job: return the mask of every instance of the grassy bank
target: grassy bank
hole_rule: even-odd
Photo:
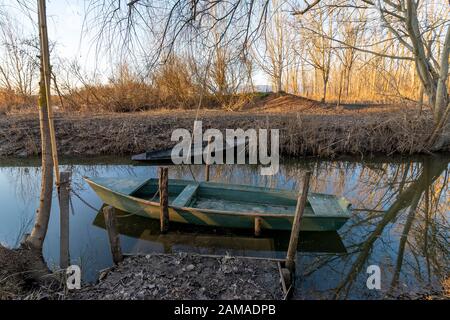
[[[306,103],[294,105],[281,101],[278,106],[275,101],[271,101],[271,105],[251,106],[239,112],[230,112],[213,110],[200,112],[180,110],[163,110],[148,112],[95,114],[83,113],[57,113],[55,123],[60,154],[67,156],[124,155],[168,147],[174,144],[170,139],[172,131],[177,128],[192,129],[195,118],[203,121],[203,128],[232,129],[265,128],[280,129],[281,152],[285,155],[309,155],[330,157],[346,154],[355,155],[390,154],[411,154],[427,152],[426,145],[432,126],[431,116],[412,107],[390,106],[343,106],[339,107]],[[34,113],[5,115],[0,117],[0,157],[15,156],[23,157],[37,155],[40,149],[40,139],[38,115]]]

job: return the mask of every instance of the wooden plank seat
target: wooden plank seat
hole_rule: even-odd
[[[196,193],[200,185],[199,183],[194,183],[186,186],[180,194],[175,198],[171,204],[171,206],[179,207],[183,207],[187,206],[192,199]]]

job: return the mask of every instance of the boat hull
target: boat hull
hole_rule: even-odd
[[[233,212],[187,207],[175,207],[169,205],[169,219],[174,222],[204,226],[232,228],[254,228],[256,217],[262,218],[262,229],[291,230],[294,216],[293,214],[275,215],[270,215],[262,213],[259,215],[255,213],[250,214],[243,212]],[[120,191],[114,191],[89,179],[85,179],[91,187],[105,204],[136,215],[154,219],[160,219],[160,210],[159,203],[146,200],[134,197]],[[319,216],[312,214],[305,214],[301,220],[301,231],[335,231],[342,227],[348,219],[350,215],[331,216]]]

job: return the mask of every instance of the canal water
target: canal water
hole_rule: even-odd
[[[316,160],[285,160],[276,176],[262,177],[258,166],[214,166],[211,170],[212,181],[298,190],[305,170],[312,170],[311,191],[345,196],[352,204],[352,217],[339,231],[322,233],[302,232],[298,252],[295,299],[323,299],[327,298],[376,299],[387,297],[414,297],[428,292],[441,291],[443,286],[450,286],[449,222],[450,196],[448,185],[450,155],[437,157],[373,159],[365,161],[345,160],[334,161]],[[159,234],[159,222],[122,213],[118,219],[122,248],[125,253],[177,252],[281,258],[285,256],[289,239],[289,232],[263,232],[261,237],[255,238],[251,231],[245,231],[171,224],[171,231],[165,235]],[[135,166],[126,159],[125,158],[64,159],[62,169],[73,172],[70,224],[70,262],[81,266],[84,281],[95,282],[99,271],[113,265],[101,209],[103,204],[83,180],[82,176],[129,177],[157,177],[157,167]],[[0,243],[9,247],[17,247],[24,234],[31,230],[39,198],[40,176],[39,159],[24,160],[4,159],[0,161]],[[54,202],[48,233],[44,247],[44,257],[50,268],[57,269],[59,260],[59,210],[54,193]],[[204,180],[204,170],[201,165],[169,168],[171,178]],[[370,290],[367,285],[369,265],[379,267],[381,290]]]

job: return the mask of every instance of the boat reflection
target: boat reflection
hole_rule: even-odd
[[[264,230],[262,237],[256,237],[250,232],[246,230],[204,227],[174,223],[170,224],[170,232],[161,235],[159,221],[130,214],[117,210],[117,227],[119,234],[139,240],[134,246],[132,253],[145,252],[156,244],[163,248],[162,252],[169,253],[176,252],[180,250],[212,254],[253,255],[259,256],[284,257],[284,253],[288,248],[290,233],[286,231]],[[301,232],[298,250],[300,252],[311,252],[335,254],[346,254],[346,249],[338,232]],[[92,223],[96,226],[105,229],[104,213],[100,210]],[[147,246],[145,242],[153,243]]]

